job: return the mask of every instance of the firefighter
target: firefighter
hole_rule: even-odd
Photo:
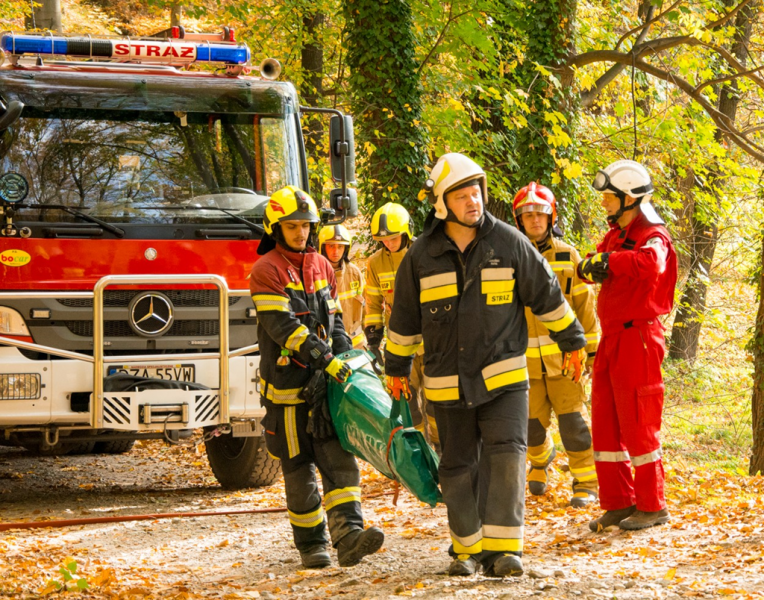
[[[467,576],[482,568],[488,576],[521,575],[522,563],[526,445],[528,422],[528,379],[525,354],[528,336],[523,306],[529,305],[564,353],[564,372],[579,381],[585,365],[585,334],[567,303],[551,268],[521,233],[484,211],[487,183],[485,172],[466,155],[451,153],[439,158],[422,193],[433,206],[423,232],[403,259],[396,278],[395,302],[388,329],[388,343],[385,350],[387,383],[393,397],[410,394],[408,379],[413,358],[424,344],[424,394],[434,405],[442,452],[439,473],[452,541],[450,575]]]
[[[658,317],[671,312],[677,275],[676,255],[668,231],[650,203],[653,190],[652,179],[643,165],[631,160],[620,160],[599,171],[592,185],[600,193],[610,229],[594,254],[579,263],[578,274],[588,282],[602,284],[596,306],[603,334],[593,369],[592,408],[592,429],[595,464],[600,484],[600,505],[607,512],[588,524],[594,532],[614,524],[631,531],[669,522],[664,494],[664,476],[659,435],[661,425],[664,389],[661,366],[665,351],[664,328]]]
[[[552,410],[557,415],[561,440],[568,456],[570,471],[573,478],[571,506],[583,507],[596,500],[598,487],[592,449],[591,433],[586,420],[584,381],[574,382],[561,374],[562,353],[543,324],[527,306],[525,310],[529,337],[526,355],[530,381],[528,437],[528,457],[532,465],[527,477],[530,492],[535,495],[545,495],[548,484],[548,468],[555,456],[554,444],[547,430],[550,424]],[[588,285],[580,280],[576,273],[576,267],[581,260],[575,248],[558,239],[563,235],[557,225],[556,200],[551,190],[532,181],[515,195],[513,210],[518,229],[526,235],[551,266],[557,277],[564,295],[585,331],[587,359],[586,370],[590,372],[599,341],[599,328],[595,313],[595,298]]]
[[[371,233],[374,240],[379,242],[383,245],[370,257],[367,270],[365,333],[371,351],[383,362],[380,346],[385,336],[385,325],[389,320],[393,305],[396,273],[403,258],[414,240],[412,232],[410,214],[402,205],[390,202],[378,209],[372,218]],[[414,358],[410,382],[412,393],[408,402],[414,427],[422,432],[437,451],[439,451],[439,440],[433,409],[422,393],[422,380],[423,350],[421,349]]]
[[[363,349],[367,346],[363,330],[363,315],[365,302],[364,295],[364,278],[360,269],[349,260],[351,241],[350,232],[342,225],[338,224],[323,227],[318,235],[319,251],[332,264],[337,282],[337,293],[342,309],[344,327],[351,339],[353,348]]]
[[[324,509],[332,544],[337,549],[339,566],[352,566],[381,547],[384,539],[382,531],[374,527],[364,530],[360,499],[360,474],[354,456],[342,449],[336,435],[317,435],[317,418],[326,413],[326,384],[321,379],[323,372],[343,383],[351,373],[350,368],[336,356],[352,348],[343,325],[341,309],[337,300],[335,276],[330,263],[309,244],[319,218],[315,202],[306,194],[291,185],[274,193],[267,204],[264,219],[265,234],[257,251],[263,256],[252,267],[250,288],[257,313],[260,368],[261,403],[267,409],[263,424],[268,452],[280,460],[284,478],[288,513],[297,549],[305,568],[322,568],[330,565]],[[323,509],[315,475],[316,467],[321,473],[324,497]]]

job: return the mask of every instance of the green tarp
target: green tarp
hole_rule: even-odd
[[[412,427],[408,404],[404,401],[393,401],[372,368],[370,356],[361,350],[354,350],[340,356],[354,371],[346,383],[340,384],[332,378],[328,379],[329,405],[333,422],[342,447],[356,456],[368,462],[388,478],[398,481],[420,500],[432,506],[443,500],[438,485],[438,457],[426,441],[423,434]]]

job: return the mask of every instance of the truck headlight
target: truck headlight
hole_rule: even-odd
[[[14,373],[0,375],[0,400],[10,400],[33,399],[40,398],[41,378],[40,374],[30,373]]]
[[[0,306],[0,335],[31,336],[22,316],[16,310],[6,307]]]

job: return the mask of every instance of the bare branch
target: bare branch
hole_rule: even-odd
[[[422,70],[443,40],[448,29],[451,24],[452,23],[462,17],[474,11],[474,9],[467,10],[454,16],[453,13],[453,2],[449,6],[449,16],[441,31],[439,36],[425,58],[422,61],[417,71],[417,76],[419,76]]]
[[[649,28],[649,26],[659,20],[684,0],[676,0],[670,7],[655,17],[650,17],[648,14],[648,19],[644,22],[636,27],[628,31],[621,36],[613,49],[617,50],[624,41],[631,35],[639,30],[643,30],[640,34],[639,38],[635,45],[641,41]],[[654,6],[651,6],[651,10],[654,10]]]

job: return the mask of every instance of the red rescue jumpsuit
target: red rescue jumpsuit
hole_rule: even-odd
[[[606,511],[622,509],[634,505],[642,512],[655,512],[665,508],[664,473],[661,457],[660,433],[664,393],[661,366],[665,351],[664,328],[658,317],[671,312],[677,275],[676,255],[668,233],[662,225],[650,223],[640,211],[636,218],[624,228],[614,224],[598,248],[597,252],[609,252],[609,271],[598,296],[597,310],[602,330],[602,337],[593,368],[592,409],[592,427],[594,458],[600,486],[600,505]]]

